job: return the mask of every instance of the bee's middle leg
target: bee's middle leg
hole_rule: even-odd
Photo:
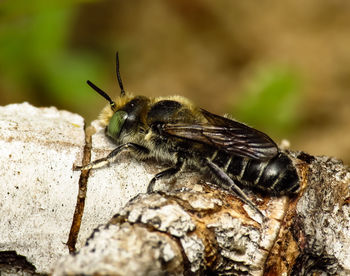
[[[147,188],[147,192],[150,193],[154,191],[154,188],[156,181],[162,178],[169,178],[173,176],[177,173],[183,168],[184,164],[184,162],[182,158],[178,158],[178,159],[174,167],[169,168],[156,174],[149,183]]]

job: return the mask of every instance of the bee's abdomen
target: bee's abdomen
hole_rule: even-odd
[[[263,191],[270,192],[277,195],[282,194],[294,193],[298,191],[300,186],[298,175],[291,159],[286,154],[281,152],[273,158],[267,161],[263,161],[232,155],[229,154],[223,151],[217,150],[213,154],[209,159],[224,171],[236,182],[242,186],[249,186]]]

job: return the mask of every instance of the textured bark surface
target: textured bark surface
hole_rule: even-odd
[[[309,170],[307,180],[307,185],[303,194],[294,204],[290,206],[290,214],[286,216],[284,223],[267,262],[265,273],[268,275],[279,275],[283,272],[294,275],[318,275],[322,272],[327,272],[327,275],[350,275],[350,171],[348,166],[344,166],[342,162],[333,158],[325,157],[312,157],[301,153],[300,157],[307,161]]]
[[[53,271],[54,275],[102,274],[115,275],[198,275],[208,274],[245,275],[312,275],[324,272],[335,275],[349,275],[350,269],[350,170],[338,160],[326,157],[314,157],[301,153],[291,153],[302,181],[303,191],[296,198],[278,197],[263,197],[247,190],[248,195],[266,216],[264,220],[253,210],[231,194],[220,189],[205,181],[206,177],[193,172],[184,172],[174,181],[157,183],[155,193],[144,194],[147,185],[153,174],[165,168],[153,162],[138,162],[127,154],[122,154],[116,164],[90,172],[87,176],[86,197],[80,227],[76,227],[77,242],[74,246],[79,250],[70,256],[67,244],[76,204],[85,194],[78,191],[80,172],[72,172],[72,164],[81,164],[86,152],[84,127],[82,117],[50,108],[37,109],[27,104],[0,107],[0,140],[1,146],[0,179],[1,183],[0,204],[1,211],[0,248],[0,272],[12,273],[15,259],[25,260],[25,273],[30,274],[37,272],[47,273]],[[113,147],[97,124],[93,124],[96,134],[92,135],[92,160],[106,155]]]
[[[67,243],[77,202],[83,194],[79,189],[79,181],[81,173],[72,170],[73,164],[81,164],[84,157],[85,138],[84,121],[79,115],[70,113],[66,111],[60,111],[53,107],[40,109],[24,103],[0,107],[0,254],[0,271],[4,273],[5,266],[8,262],[8,253],[24,258],[35,267],[37,272],[48,273],[60,257],[68,254]],[[90,172],[87,187],[85,203],[81,224],[76,246],[78,250],[97,226],[108,221],[115,213],[133,197],[146,190],[146,186],[153,174],[147,164],[142,165],[127,154],[120,155],[120,162],[111,168],[103,168],[97,171]],[[114,147],[103,136],[103,132],[91,139],[94,148],[91,153],[93,159],[105,156]]]
[[[71,170],[72,163],[82,159],[80,146],[84,143],[84,121],[80,116],[64,111],[59,111],[55,108],[36,108],[26,103],[18,105],[10,105],[0,108],[0,252],[7,256],[8,251],[13,251],[20,256],[24,256],[28,262],[34,265],[39,272],[47,272],[48,268],[52,267],[57,258],[65,254],[65,244],[68,234],[77,193],[77,182],[80,176]],[[0,259],[0,269],[2,264],[8,261]]]

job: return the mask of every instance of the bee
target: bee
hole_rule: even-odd
[[[117,79],[120,89],[120,96],[114,102],[106,93],[88,80],[87,84],[110,103],[102,111],[100,117],[101,124],[105,127],[106,135],[116,143],[117,147],[105,157],[94,161],[84,166],[75,166],[76,170],[95,169],[109,164],[115,161],[119,153],[125,150],[132,151],[139,160],[154,158],[159,161],[169,163],[173,166],[158,173],[153,177],[148,186],[147,191],[152,193],[157,180],[172,177],[181,172],[186,166],[211,175],[221,188],[235,192],[241,200],[262,214],[241,188],[246,187],[273,195],[294,194],[298,192],[300,188],[299,177],[291,159],[285,153],[281,151],[272,139],[262,132],[227,117],[219,116],[192,104],[188,99],[178,96],[150,98],[143,96],[134,96],[125,92],[120,74],[118,52],[116,58],[116,69]]]

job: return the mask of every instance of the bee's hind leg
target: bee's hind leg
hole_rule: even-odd
[[[119,146],[109,153],[106,157],[93,161],[90,163],[84,166],[73,166],[73,170],[83,170],[94,169],[102,167],[108,165],[113,162],[114,162],[115,158],[118,154],[119,153],[124,150],[130,149],[134,151],[143,153],[144,154],[149,154],[149,150],[146,148],[137,144],[133,143],[126,143]]]
[[[150,193],[154,191],[154,188],[156,181],[162,178],[169,178],[175,175],[176,174],[183,168],[184,164],[183,158],[179,157],[174,167],[169,168],[156,174],[149,183],[147,188],[147,192]]]
[[[224,188],[229,189],[235,192],[238,197],[245,203],[255,210],[264,219],[265,217],[263,213],[257,207],[247,196],[235,183],[225,172],[214,163],[208,159],[206,159],[206,163],[210,169],[217,177],[223,181],[223,183],[227,183]]]

